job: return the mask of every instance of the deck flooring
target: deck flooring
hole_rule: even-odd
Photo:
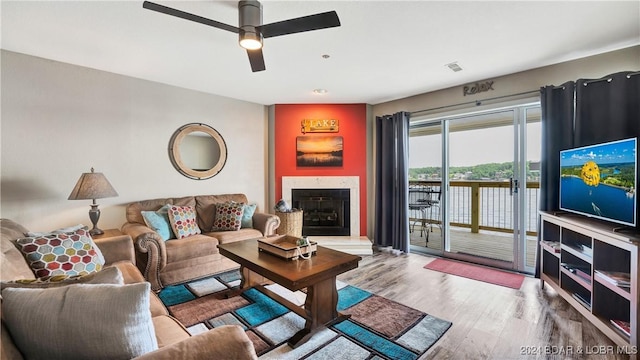
[[[466,228],[452,228],[450,232],[451,234],[451,252],[455,252],[511,262],[513,261],[513,234],[480,230],[480,233],[471,233],[471,230]],[[421,233],[419,225],[410,233],[410,241],[411,245],[437,250],[442,250],[441,243],[441,232],[439,226],[432,226],[429,233],[428,242],[424,232]],[[526,242],[526,264],[533,267],[535,263],[535,254],[537,241],[535,237],[529,236]]]

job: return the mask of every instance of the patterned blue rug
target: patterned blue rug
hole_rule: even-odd
[[[259,359],[417,359],[429,349],[450,327],[451,323],[350,285],[338,281],[338,312],[352,315],[349,319],[319,331],[307,342],[294,349],[287,345],[287,340],[304,326],[304,319],[253,287],[240,295],[229,298],[225,296],[229,289],[237,289],[240,281],[239,271],[232,271],[212,277],[182,285],[166,287],[158,294],[172,315],[184,324],[193,335],[219,326],[233,324],[242,326],[253,343]],[[274,283],[266,287],[293,303],[303,306],[306,294],[302,291],[292,292]]]

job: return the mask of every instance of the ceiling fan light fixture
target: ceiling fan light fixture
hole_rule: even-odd
[[[252,0],[246,0],[242,1],[239,1],[238,5],[239,15],[239,42],[240,46],[248,50],[256,50],[262,48],[262,44],[263,36],[257,28],[262,25],[262,6],[258,1]]]
[[[255,33],[241,31],[240,39],[239,42],[240,46],[248,50],[256,50],[262,48],[262,39],[260,35]]]

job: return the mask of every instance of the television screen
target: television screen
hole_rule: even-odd
[[[592,217],[632,226],[636,226],[636,218],[637,204],[636,200],[637,178],[637,137],[560,151],[560,209]]]

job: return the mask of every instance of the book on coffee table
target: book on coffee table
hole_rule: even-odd
[[[264,251],[277,256],[287,259],[294,259],[309,254],[314,254],[317,250],[317,243],[309,240],[308,244],[302,244],[303,239],[288,235],[279,235],[277,236],[272,236],[258,239],[258,247],[259,251]]]

